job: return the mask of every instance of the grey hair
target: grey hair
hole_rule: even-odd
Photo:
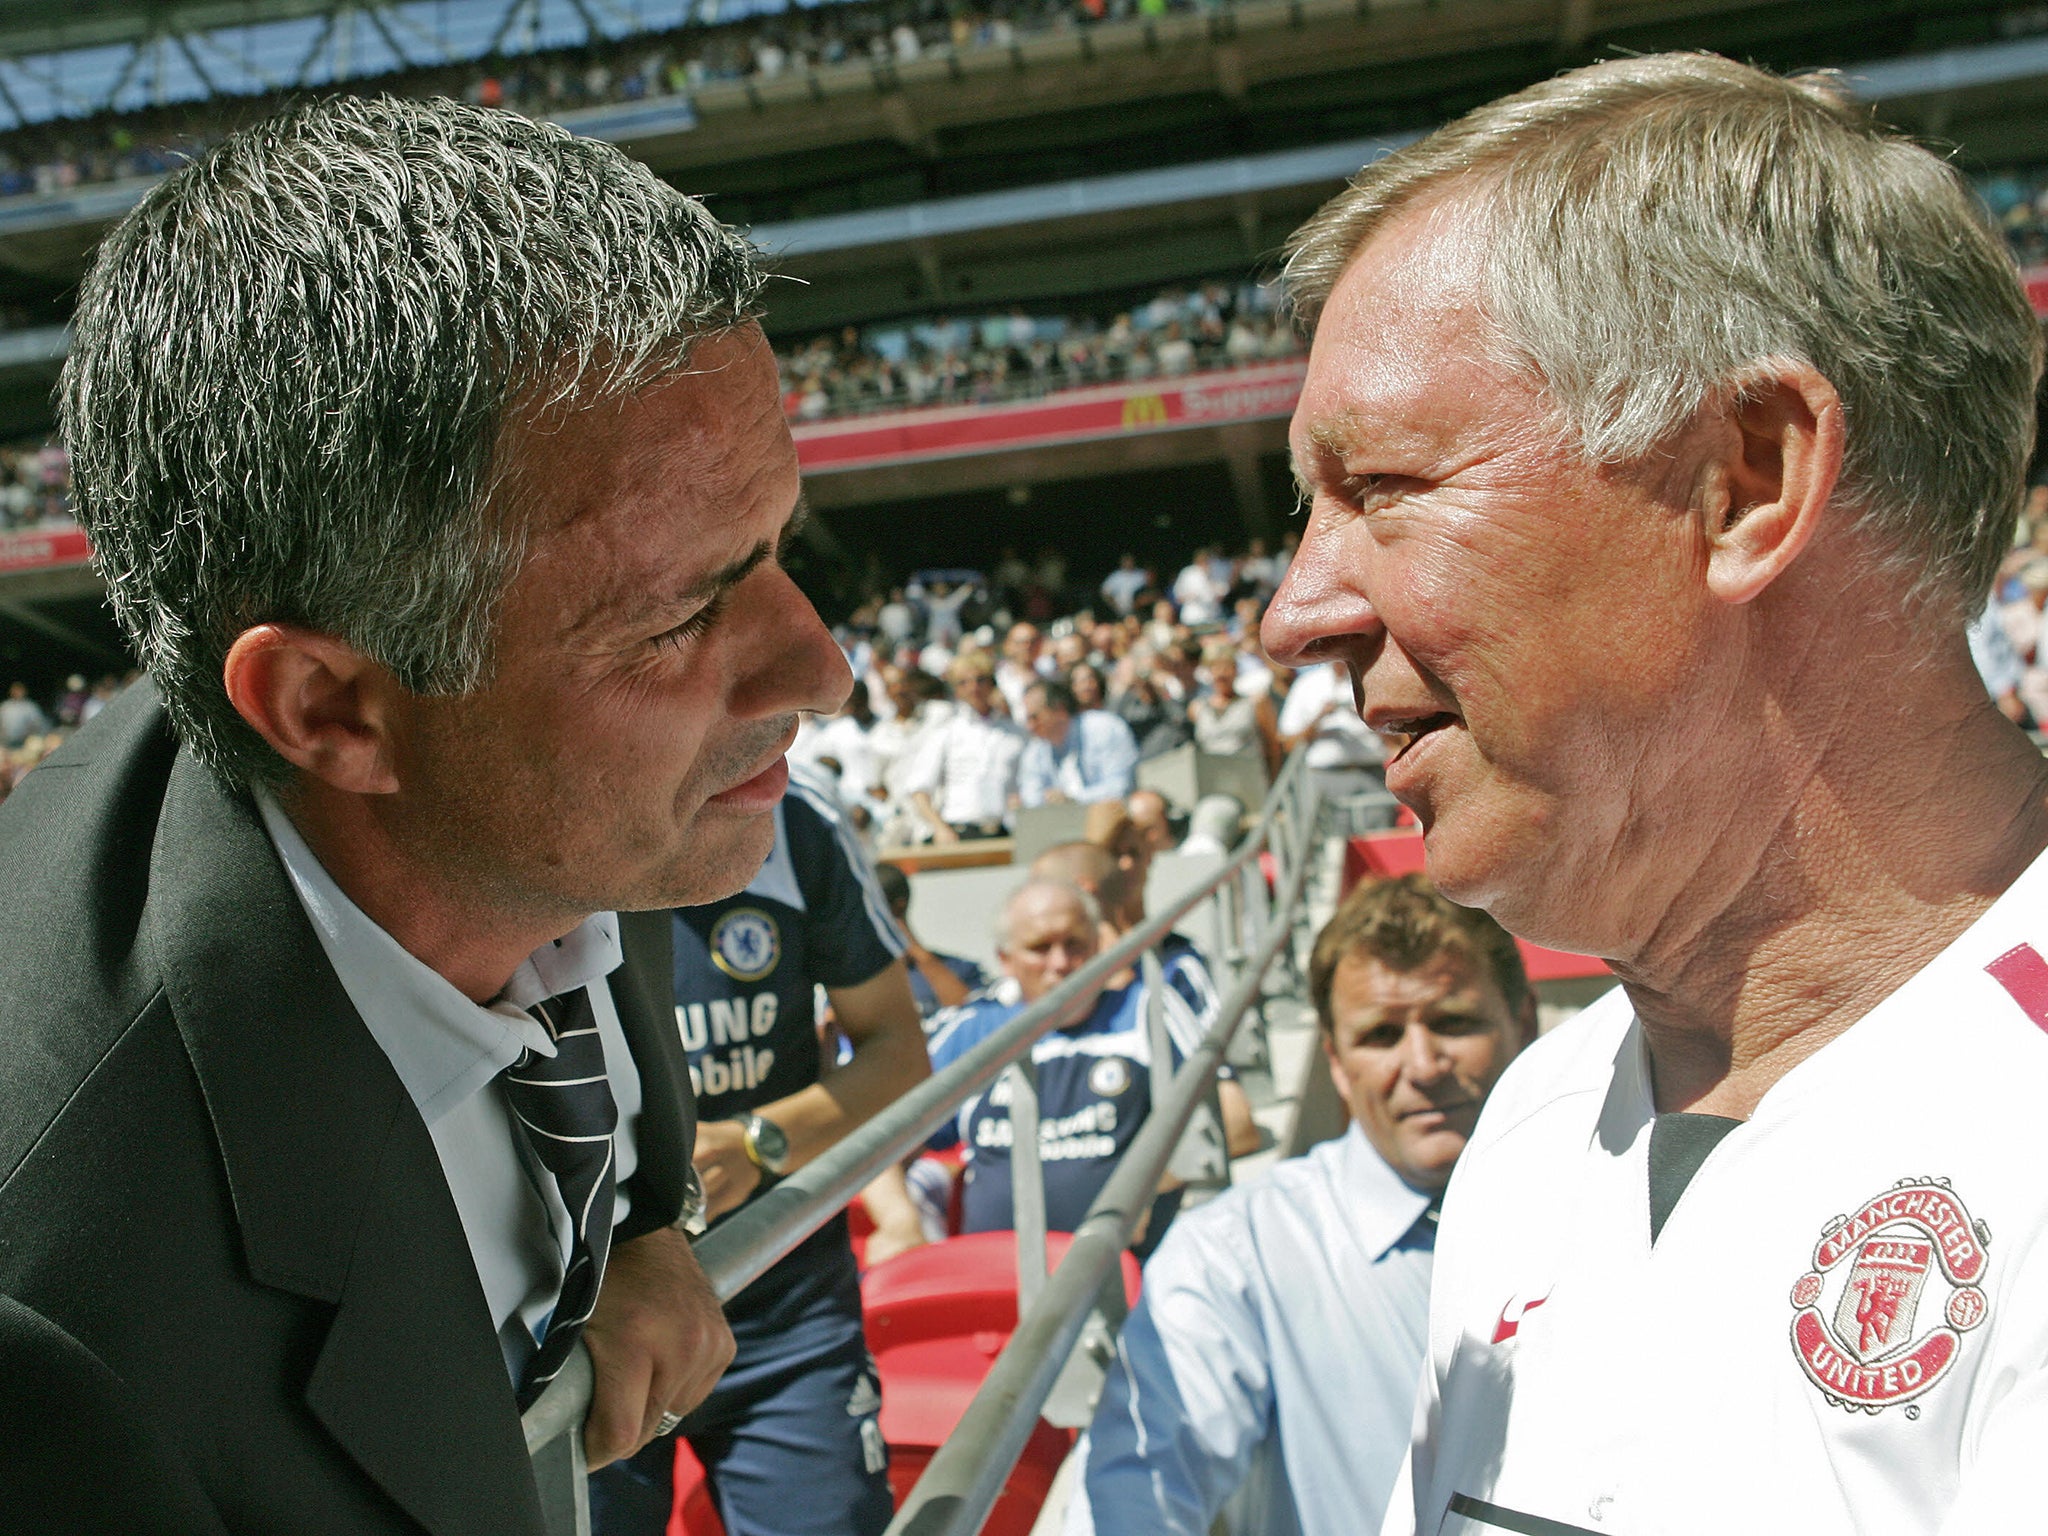
[[[747,242],[615,148],[516,116],[448,101],[337,97],[300,106],[228,139],[154,188],[104,240],[81,291],[74,342],[58,392],[77,500],[117,615],[188,747],[229,783],[281,782],[290,770],[230,705],[221,671],[233,639],[254,624],[289,621],[341,638],[419,695],[461,695],[489,682],[499,598],[523,559],[528,522],[504,473],[508,427],[564,405],[631,393],[683,370],[693,343],[754,318],[763,277]]]
[[[1051,890],[1064,894],[1077,902],[1091,927],[1098,929],[1103,921],[1102,909],[1092,894],[1069,882],[1032,876],[1007,897],[998,910],[993,925],[996,954],[1000,955],[1008,952],[1010,944],[1010,917],[1012,910],[1028,893],[1039,890]]]
[[[1830,380],[1843,402],[1847,447],[1837,500],[1853,510],[1905,597],[1959,623],[1975,617],[2012,533],[2033,442],[2043,342],[2010,255],[1963,178],[1943,160],[1878,125],[1824,77],[1785,79],[1708,54],[1671,54],[1611,61],[1574,71],[1485,106],[1368,166],[1288,241],[1284,281],[1295,315],[1311,328],[1343,272],[1371,236],[1399,213],[1443,193],[1459,198],[1486,240],[1482,300],[1509,363],[1534,375],[1555,402],[1562,426],[1594,461],[1625,465],[1650,457],[1707,406],[1740,398],[1772,362],[1803,361]]]

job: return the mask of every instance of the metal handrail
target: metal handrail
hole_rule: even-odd
[[[1096,1302],[1153,1198],[1190,1118],[1208,1090],[1243,1015],[1262,993],[1265,970],[1291,934],[1309,865],[1298,840],[1272,919],[1248,966],[1220,1002],[1218,1017],[1202,1044],[1181,1066],[1165,1099],[1154,1103],[1136,1137],[1078,1226],[1064,1258],[1018,1325],[954,1429],[937,1451],[888,1528],[885,1536],[973,1536],[987,1518],[1031,1434]],[[1315,790],[1307,780],[1300,800],[1303,823],[1314,814]]]
[[[927,1079],[698,1240],[695,1252],[721,1302],[728,1302],[839,1212],[879,1174],[921,1146],[967,1097],[985,1088],[1047,1034],[1086,1015],[1103,985],[1118,972],[1139,962],[1195,907],[1218,894],[1270,846],[1279,863],[1289,895],[1273,914],[1255,959],[1224,1000],[1223,1021],[1173,1082],[1189,1096],[1169,1135],[1153,1130],[1161,1110],[1156,1106],[1123,1161],[1164,1137],[1167,1156],[1193,1110],[1195,1091],[1188,1067],[1205,1060],[1211,1075],[1233,1028],[1289,929],[1313,834],[1314,788],[1299,751],[1282,768],[1258,823],[1217,871],[1101,954],[986,1040]],[[583,1368],[565,1369],[521,1419],[527,1445],[536,1461],[565,1434],[577,1440],[590,1403],[592,1373]],[[1103,1195],[1120,1187],[1113,1176]]]

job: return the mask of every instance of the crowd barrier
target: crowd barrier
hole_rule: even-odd
[[[1316,790],[1298,755],[1284,766],[1252,831],[1211,877],[1172,902],[1010,1023],[697,1241],[696,1252],[721,1300],[730,1300],[843,1208],[883,1170],[917,1151],[964,1100],[1009,1073],[1013,1097],[1018,1323],[983,1383],[898,1510],[889,1536],[979,1532],[1093,1319],[1096,1349],[1123,1317],[1120,1266],[1133,1233],[1167,1172],[1195,1185],[1227,1181],[1227,1160],[1215,1098],[1216,1072],[1242,1019],[1263,998],[1266,972],[1296,933],[1316,841]],[[1104,982],[1135,965],[1150,985],[1149,1031],[1154,1075],[1152,1111],[1070,1240],[1056,1268],[1050,1268],[1030,1048],[1042,1036],[1084,1017]],[[555,1536],[586,1536],[589,1526],[581,1429],[592,1390],[588,1360],[580,1346],[571,1362],[522,1420],[550,1531]],[[1213,902],[1222,943],[1213,958],[1222,1001],[1209,1035],[1175,1072],[1163,1014],[1159,945],[1203,902]]]

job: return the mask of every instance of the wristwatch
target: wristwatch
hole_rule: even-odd
[[[747,1157],[766,1174],[778,1177],[787,1172],[789,1147],[786,1133],[773,1122],[757,1114],[749,1114],[742,1119],[742,1145]]]
[[[708,1229],[708,1200],[699,1174],[692,1164],[686,1168],[684,1188],[680,1213],[671,1226],[692,1238],[702,1236]]]

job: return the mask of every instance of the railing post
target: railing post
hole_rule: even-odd
[[[1009,1121],[1013,1135],[1010,1153],[1014,1233],[1016,1238],[1019,1316],[1030,1307],[1043,1290],[1048,1272],[1047,1247],[1047,1215],[1040,1142],[1040,1117],[1034,1060],[1029,1053],[1007,1068],[1002,1081],[1010,1092]]]

